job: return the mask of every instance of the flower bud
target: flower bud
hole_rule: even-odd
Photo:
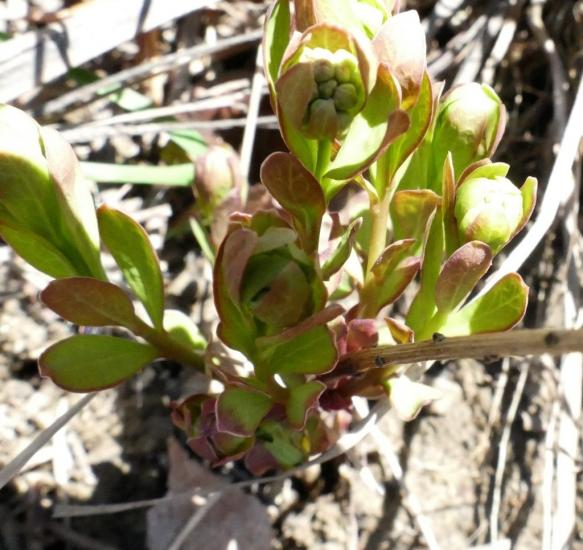
[[[455,88],[443,98],[437,117],[433,141],[434,147],[434,158],[436,173],[440,173],[449,150],[452,154],[452,158],[456,177],[460,175],[466,167],[477,161],[492,156],[498,144],[505,126],[506,117],[504,107],[500,99],[491,87],[485,84],[469,83]]]
[[[332,140],[338,137],[362,108],[366,98],[365,84],[357,56],[356,42],[346,31],[324,27],[310,32],[284,65],[284,69],[278,82],[277,92],[281,107],[292,124],[308,138],[320,140]],[[319,45],[333,43],[336,49],[327,49]]]
[[[505,177],[496,176],[492,178],[480,177],[464,181],[458,189],[455,204],[455,216],[457,220],[460,237],[463,242],[478,240],[488,244],[495,254],[508,242],[519,226],[523,218],[523,198],[519,189],[515,187],[513,183]]]
[[[223,202],[232,191],[240,188],[241,182],[237,156],[233,150],[225,146],[211,146],[206,153],[197,158],[195,164],[196,171],[193,191],[197,201],[197,207],[206,222],[211,220],[217,207]]]

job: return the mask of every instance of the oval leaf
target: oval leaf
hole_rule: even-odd
[[[270,365],[272,373],[289,374],[322,374],[332,369],[337,359],[337,352],[332,333],[326,326],[318,326],[301,334],[295,338],[276,347],[270,359]]]
[[[130,287],[142,303],[156,328],[162,328],[164,307],[164,295],[163,280],[157,256],[143,228],[131,218],[122,212],[108,207],[104,205],[99,208],[98,213],[99,228],[102,239],[117,263]]]
[[[315,380],[295,387],[290,391],[290,395],[286,404],[286,413],[291,426],[295,429],[299,430],[304,428],[309,412],[316,407],[320,396],[326,388],[326,385],[321,382]]]
[[[278,152],[270,155],[263,163],[261,167],[261,181],[282,207],[292,215],[295,229],[299,232],[305,251],[311,252],[316,249],[318,242],[321,220],[326,208],[325,198],[320,186],[311,173],[306,170],[296,158],[289,154]]]
[[[435,299],[438,309],[444,313],[448,313],[456,309],[466,298],[481,278],[490,268],[492,260],[492,252],[489,246],[480,241],[472,241],[464,245],[454,252],[445,263],[437,281],[435,289]]]
[[[67,390],[74,392],[89,392],[108,388],[116,385],[131,377],[154,360],[158,355],[157,351],[151,346],[133,341],[105,335],[78,335],[63,340],[48,348],[39,358],[39,364],[41,375],[52,379],[55,384]]]
[[[41,299],[46,306],[68,321],[81,326],[123,326],[132,329],[136,320],[133,304],[125,292],[114,284],[87,277],[74,277],[52,281],[41,294]]]
[[[217,429],[221,432],[225,432],[236,436],[245,437],[250,437],[254,435],[257,428],[272,406],[272,401],[270,397],[262,393],[242,388],[228,388],[218,397],[216,405]]]
[[[449,316],[447,322],[440,328],[440,332],[446,336],[463,336],[473,334],[496,332],[508,330],[520,322],[525,313],[528,301],[528,288],[518,273],[510,273],[502,279],[484,295],[477,298],[458,311]]]

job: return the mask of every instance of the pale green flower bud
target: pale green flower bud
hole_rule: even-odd
[[[519,189],[507,178],[498,176],[491,178],[481,177],[464,181],[456,193],[455,213],[461,240],[467,242],[474,240],[479,240],[489,245],[495,254],[508,242],[519,226],[523,218],[523,198]]]
[[[451,152],[456,177],[460,175],[463,170],[471,164],[482,159],[492,156],[498,144],[504,129],[506,119],[504,106],[492,88],[485,84],[469,83],[455,88],[444,97],[438,112],[433,140],[434,158],[436,173],[441,173],[444,161],[449,150]]]
[[[358,101],[357,91],[354,85],[349,83],[345,83],[335,88],[333,97],[335,106],[338,111],[348,111],[356,105]]]
[[[332,97],[338,85],[336,80],[332,79],[321,83],[318,87],[319,97],[321,98],[328,99]]]

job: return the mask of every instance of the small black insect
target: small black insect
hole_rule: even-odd
[[[383,358],[381,356],[377,355],[376,357],[375,355],[374,361],[375,365],[380,368],[381,367],[383,367],[385,362]]]
[[[440,333],[436,332],[432,334],[432,340],[437,343],[442,342],[446,339],[446,336]]]

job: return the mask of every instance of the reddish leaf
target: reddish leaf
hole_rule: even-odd
[[[52,281],[41,294],[41,299],[45,305],[70,322],[82,326],[123,326],[131,330],[136,320],[133,304],[125,292],[114,284],[87,277],[74,277]]]

